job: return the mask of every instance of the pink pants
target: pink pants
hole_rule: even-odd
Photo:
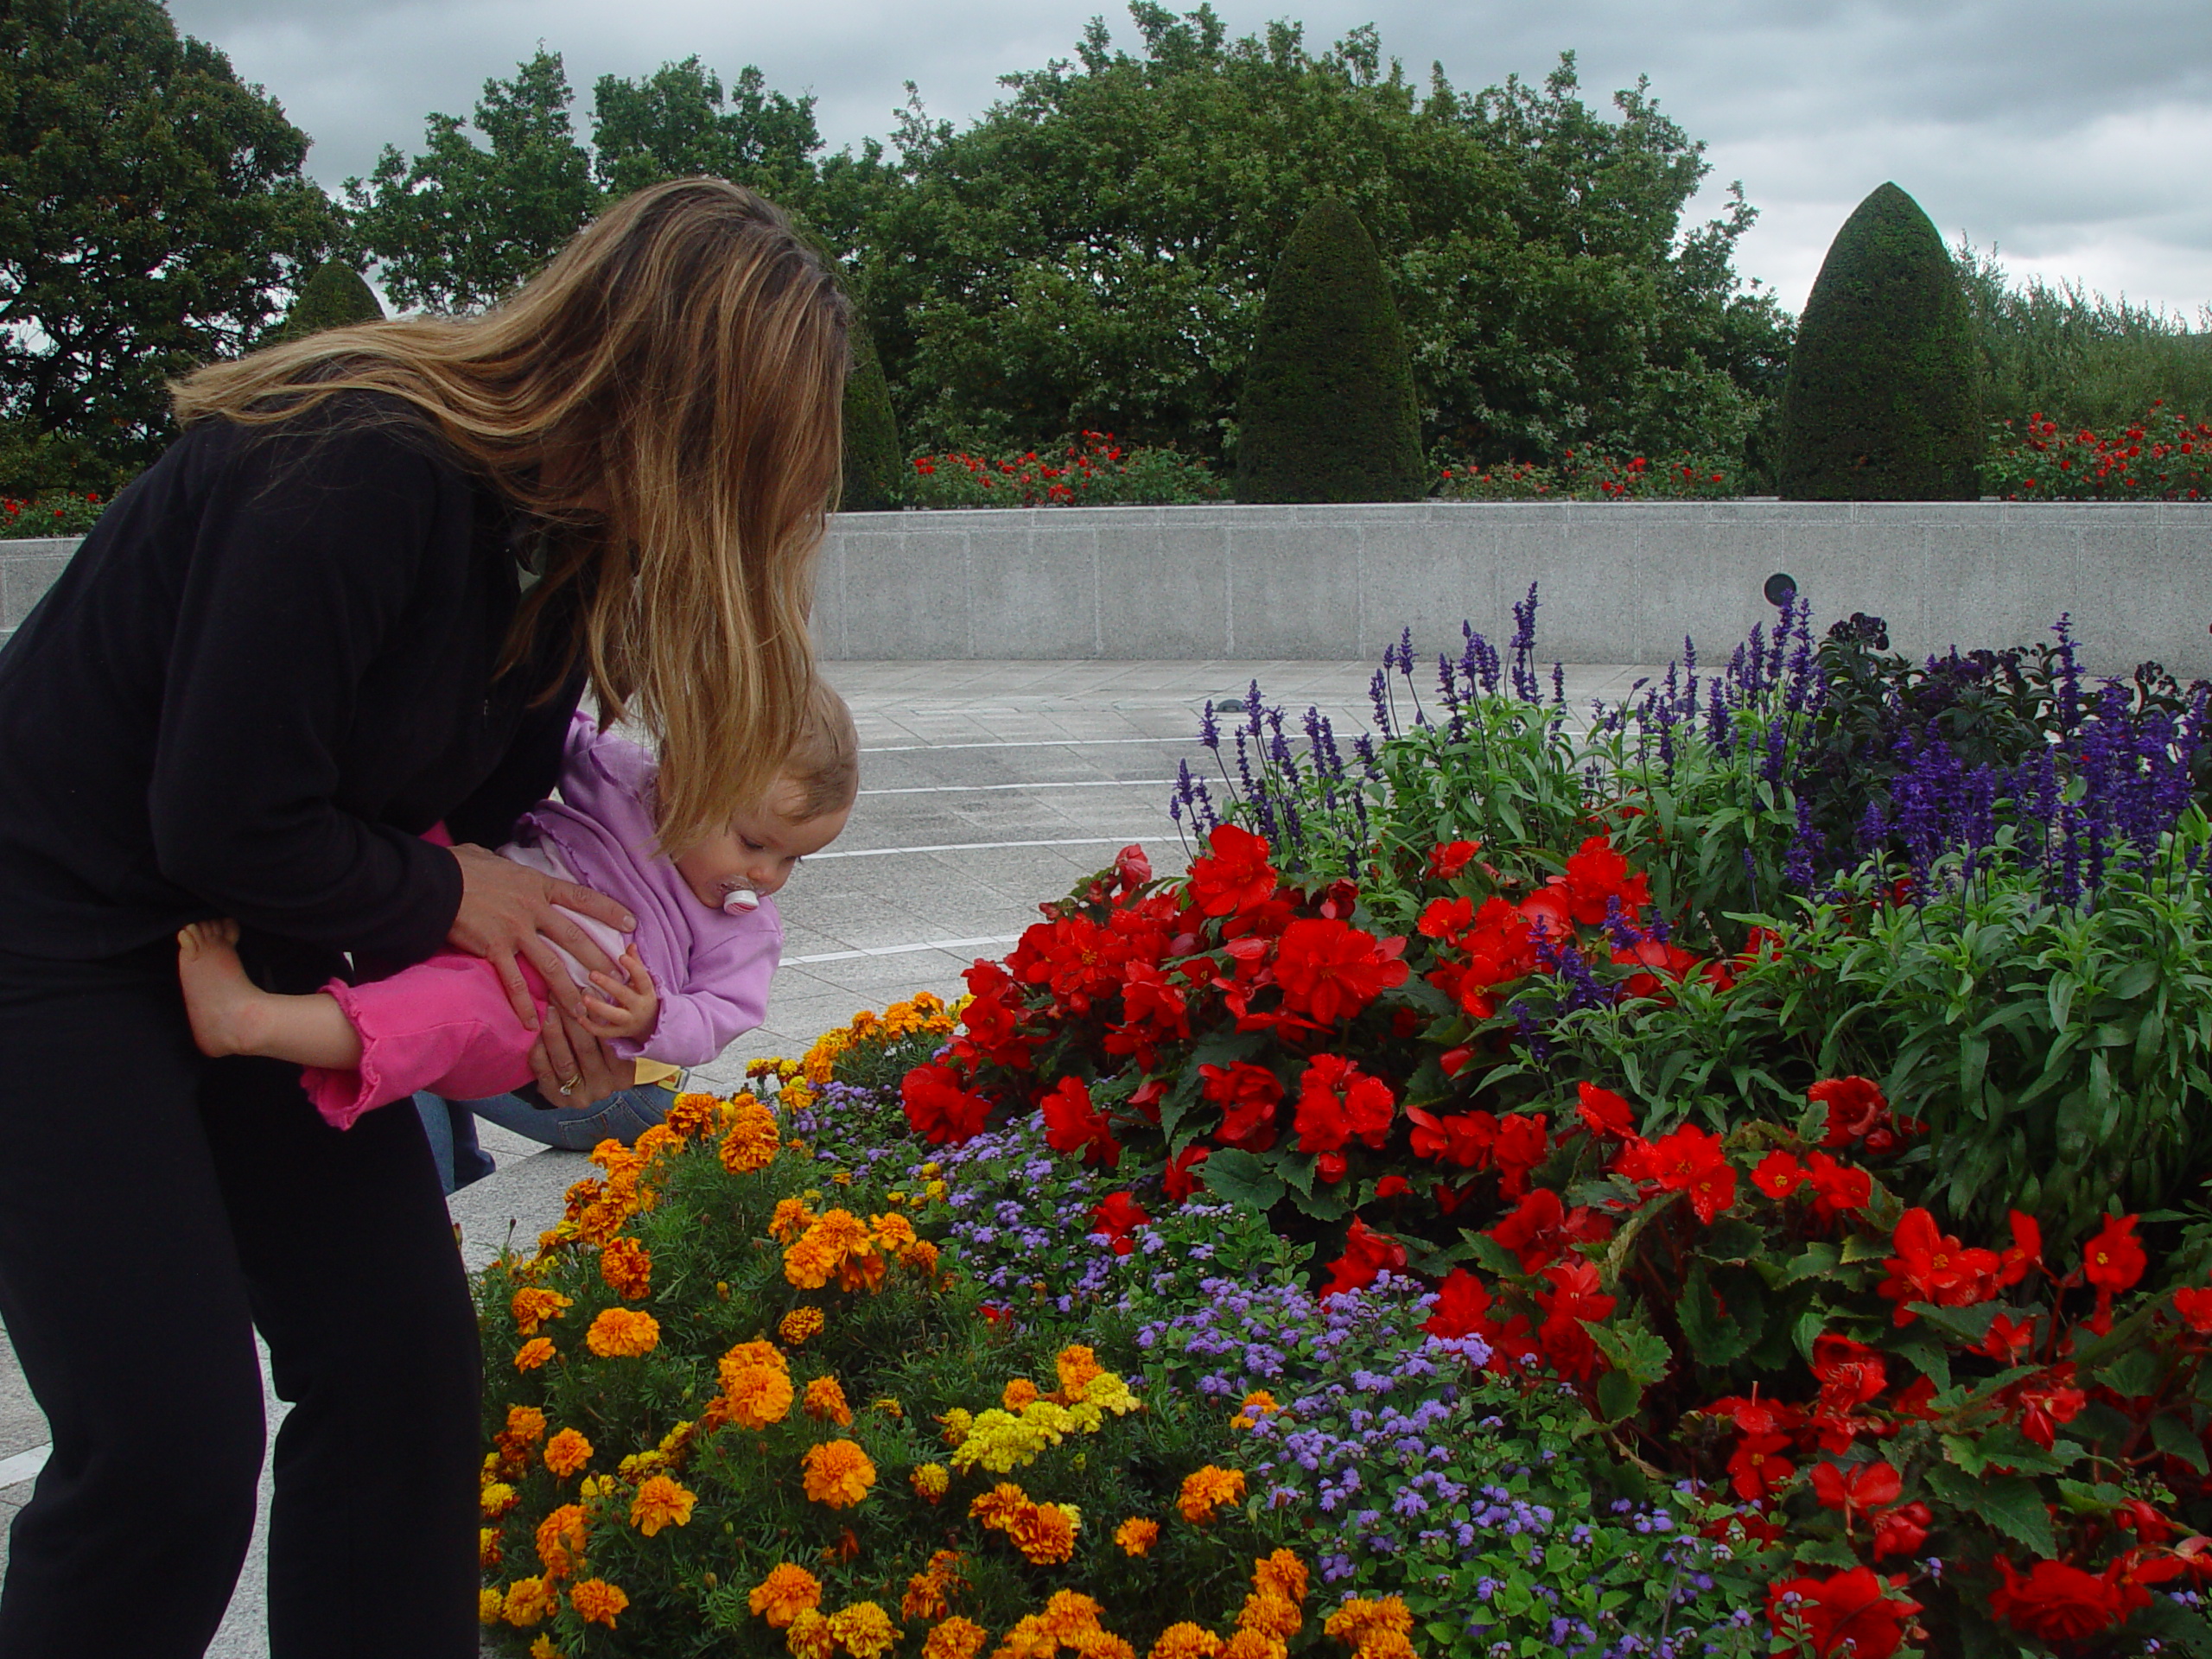
[[[353,986],[334,980],[322,988],[337,1001],[361,1038],[363,1054],[357,1071],[304,1067],[302,1083],[319,1112],[333,1126],[345,1129],[366,1110],[425,1090],[450,1099],[483,1099],[510,1092],[532,1079],[527,1057],[538,1037],[518,1020],[492,963],[464,952],[443,950],[389,979]],[[517,958],[542,1020],[546,1004],[546,982],[527,959]]]

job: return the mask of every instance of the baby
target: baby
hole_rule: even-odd
[[[772,899],[802,858],[825,848],[844,828],[857,790],[857,735],[844,701],[817,680],[802,734],[764,802],[734,816],[724,833],[671,860],[653,852],[652,758],[579,712],[570,724],[560,777],[561,800],[534,808],[500,855],[619,899],[639,923],[628,938],[594,919],[566,911],[622,969],[622,979],[588,971],[568,952],[554,947],[584,997],[585,1025],[620,1055],[656,1072],[705,1063],[763,1020],[783,934]],[[207,1055],[252,1054],[302,1065],[303,1086],[325,1120],[343,1129],[366,1110],[424,1090],[451,1099],[479,1099],[509,1092],[531,1080],[528,1056],[537,1035],[522,1026],[489,962],[449,949],[385,979],[299,996],[264,993],[247,978],[237,953],[235,922],[194,923],[179,932],[181,980],[195,1044]],[[543,1013],[546,986],[527,960],[518,960]]]

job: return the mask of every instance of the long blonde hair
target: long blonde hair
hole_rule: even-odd
[[[410,317],[330,330],[199,371],[171,388],[181,424],[219,416],[254,425],[283,422],[343,392],[385,392],[420,410],[451,450],[547,530],[544,573],[521,607],[500,668],[516,668],[550,617],[580,613],[562,677],[582,653],[606,721],[634,714],[658,740],[662,756],[656,811],[659,842],[672,855],[699,843],[766,791],[806,720],[815,664],[809,626],[815,556],[839,480],[848,307],[830,272],[777,208],[751,192],[714,178],[658,184],[625,198],[572,239],[544,271],[498,308],[472,318]]]

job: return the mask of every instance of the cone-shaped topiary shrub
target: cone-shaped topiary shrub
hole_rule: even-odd
[[[1784,499],[1883,500],[1975,499],[1982,438],[1972,324],[1951,258],[1937,231],[1916,203],[1893,183],[1884,183],[1861,203],[1835,236],[1808,298],[1799,327],[1784,391],[1777,487]]]
[[[849,330],[851,359],[843,402],[843,472],[840,508],[846,512],[883,511],[899,506],[898,490],[902,473],[902,460],[887,383],[866,325],[855,315]]]
[[[1334,502],[1414,499],[1424,493],[1427,481],[1408,357],[1387,280],[1374,243],[1355,213],[1343,201],[1326,198],[1309,212],[1294,232],[1269,283],[1246,374],[1241,405],[1235,494],[1247,502]]]
[[[360,274],[340,261],[332,260],[317,266],[302,286],[274,338],[282,340],[296,340],[328,328],[385,319],[385,313],[377,296]]]

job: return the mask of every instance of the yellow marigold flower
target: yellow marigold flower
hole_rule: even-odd
[[[531,1338],[515,1355],[513,1363],[518,1372],[527,1372],[546,1363],[555,1357],[555,1349],[550,1339],[543,1337]]]
[[[587,1475],[579,1484],[579,1499],[587,1503],[612,1494],[617,1484],[615,1478],[608,1475],[591,1476]]]
[[[519,1501],[519,1496],[512,1486],[504,1483],[493,1482],[482,1485],[480,1494],[480,1514],[485,1521],[497,1521],[512,1510]]]
[[[816,1610],[810,1609],[798,1614],[786,1630],[787,1649],[798,1659],[832,1659],[836,1645],[827,1618]]]
[[[1170,1625],[1161,1635],[1149,1651],[1148,1659],[1215,1659],[1223,1646],[1221,1638],[1198,1624],[1186,1621]]]
[[[696,1495],[664,1474],[653,1474],[640,1484],[633,1497],[629,1512],[630,1523],[645,1536],[652,1537],[665,1527],[688,1525],[696,1501]]]
[[[828,1618],[830,1633],[855,1659],[878,1659],[889,1650],[896,1639],[896,1632],[883,1609],[872,1600],[849,1605]]]
[[[664,1436],[658,1445],[658,1450],[673,1463],[687,1452],[696,1434],[696,1424],[688,1421],[679,1421]]]
[[[531,1628],[551,1614],[557,1604],[557,1586],[541,1578],[532,1576],[516,1580],[507,1587],[500,1618],[517,1629]]]
[[[1302,1603],[1308,1594],[1309,1582],[1307,1568],[1292,1550],[1280,1548],[1268,1557],[1255,1561],[1254,1586],[1294,1603]]]
[[[719,1103],[714,1095],[698,1092],[686,1092],[676,1096],[665,1116],[665,1126],[674,1134],[688,1139],[698,1138],[712,1128],[717,1121]]]
[[[942,1425],[943,1437],[950,1447],[957,1448],[969,1434],[974,1420],[971,1414],[961,1408],[952,1408],[937,1420]]]
[[[774,1113],[756,1099],[743,1096],[732,1116],[729,1127],[720,1145],[719,1156],[725,1170],[733,1176],[762,1171],[775,1160],[780,1147],[781,1133]]]
[[[1029,1499],[1019,1485],[1009,1482],[1000,1482],[988,1492],[980,1494],[970,1502],[969,1515],[987,1528],[1004,1529],[1016,1515],[1031,1506]]]
[[[499,1566],[503,1560],[502,1530],[497,1526],[486,1526],[480,1529],[480,1567],[487,1570]]]
[[[549,1637],[542,1633],[533,1640],[529,1650],[530,1659],[564,1659],[560,1650],[553,1645]]]
[[[611,1630],[616,1628],[617,1618],[629,1605],[629,1598],[620,1587],[605,1580],[594,1578],[582,1580],[572,1586],[569,1594],[569,1603],[582,1622],[602,1624]]]
[[[1103,1369],[1097,1362],[1092,1347],[1083,1344],[1072,1344],[1062,1350],[1056,1357],[1055,1365],[1060,1389],[1071,1401],[1083,1398],[1085,1387],[1091,1379],[1102,1375]]]
[[[1129,1556],[1143,1557],[1158,1540],[1160,1529],[1157,1521],[1142,1518],[1130,1518],[1122,1522],[1114,1534],[1115,1541]]]
[[[1272,1394],[1264,1389],[1247,1394],[1237,1412],[1230,1418],[1230,1427],[1237,1429],[1251,1430],[1261,1418],[1276,1414],[1281,1408]]]
[[[931,1461],[917,1466],[910,1475],[910,1482],[914,1491],[926,1501],[933,1504],[941,1500],[949,1488],[950,1472],[941,1465]]]
[[[784,1342],[797,1346],[819,1333],[827,1324],[823,1311],[816,1306],[803,1306],[788,1312],[779,1323],[778,1333]]]
[[[821,1376],[811,1380],[806,1384],[803,1398],[803,1408],[807,1415],[818,1421],[834,1421],[840,1426],[849,1426],[853,1421],[853,1414],[841,1385],[834,1376]]]
[[[944,1201],[949,1195],[949,1185],[941,1179],[931,1177],[925,1189],[926,1195],[934,1201]]]
[[[520,1446],[532,1446],[544,1435],[549,1423],[543,1413],[539,1408],[525,1405],[515,1405],[509,1408],[504,1438]]]
[[[791,1563],[779,1563],[750,1593],[747,1603],[751,1611],[764,1618],[772,1628],[786,1629],[800,1613],[818,1608],[823,1587],[812,1573]]]
[[[536,1529],[535,1545],[548,1584],[574,1572],[585,1549],[588,1537],[586,1511],[580,1503],[559,1505],[547,1515]]]
[[[510,1305],[519,1334],[526,1338],[535,1335],[544,1323],[560,1317],[563,1310],[573,1305],[573,1299],[550,1289],[537,1287],[526,1287],[515,1292]]]
[[[499,1590],[489,1586],[480,1589],[479,1614],[480,1623],[488,1625],[496,1624],[503,1617],[504,1598]]]
[[[625,1456],[617,1465],[617,1476],[622,1482],[633,1484],[662,1471],[667,1462],[665,1456],[657,1450],[650,1449]]]
[[[606,1242],[600,1252],[600,1271],[608,1287],[626,1300],[640,1300],[650,1294],[652,1258],[644,1247],[634,1239],[620,1236]]]
[[[1247,1599],[1236,1621],[1240,1630],[1257,1630],[1265,1635],[1286,1641],[1300,1629],[1304,1617],[1296,1604],[1268,1590],[1255,1590]]]
[[[1220,1650],[1220,1659],[1286,1659],[1287,1648],[1281,1641],[1263,1631],[1254,1630],[1240,1630],[1230,1637]]]
[[[1245,1478],[1240,1471],[1224,1469],[1210,1464],[1184,1478],[1179,1497],[1179,1510],[1185,1520],[1199,1524],[1208,1521],[1224,1505],[1242,1502],[1245,1493]]]
[[[721,1378],[731,1418],[747,1428],[759,1430],[785,1419],[795,1396],[789,1376],[781,1370],[759,1365],[732,1367],[729,1360],[724,1359]]]
[[[587,1333],[587,1345],[593,1353],[601,1357],[638,1357],[651,1353],[659,1342],[659,1325],[652,1316],[643,1312],[616,1307],[607,1309],[597,1315]]]
[[[548,1441],[543,1455],[546,1466],[557,1476],[563,1478],[575,1474],[589,1462],[594,1454],[594,1448],[583,1434],[572,1427],[562,1429]]]
[[[1080,1524],[1079,1513],[1073,1506],[1057,1503],[1032,1505],[1026,1513],[1015,1516],[1007,1529],[1009,1539],[1031,1562],[1041,1565],[1056,1564],[1071,1560],[1076,1535]]]
[[[875,1467],[856,1443],[849,1440],[835,1440],[810,1447],[803,1459],[804,1491],[808,1498],[834,1510],[856,1505],[866,1497],[876,1478]]]
[[[871,1408],[894,1419],[903,1421],[906,1414],[903,1404],[896,1396],[884,1395],[874,1398],[870,1403]]]
[[[1002,1392],[1001,1401],[1005,1410],[1010,1413],[1018,1412],[1032,1402],[1039,1398],[1039,1391],[1033,1382],[1026,1378],[1015,1378],[1008,1382]]]
[[[814,1103],[816,1090],[802,1081],[788,1081],[779,1093],[779,1101],[790,1111],[796,1113],[808,1109]]]
[[[1084,1388],[1083,1405],[1116,1414],[1124,1415],[1141,1408],[1141,1403],[1122,1377],[1113,1372],[1102,1372],[1087,1381]]]

